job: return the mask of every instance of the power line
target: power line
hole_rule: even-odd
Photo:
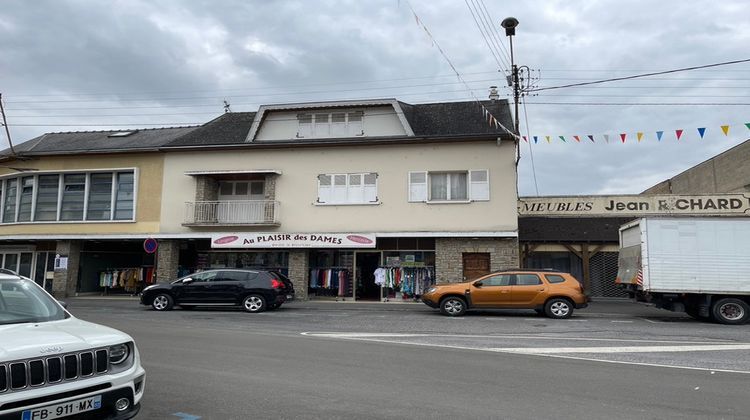
[[[495,38],[496,42],[503,54],[505,59],[510,63],[511,61],[509,52],[505,46],[500,40],[504,39],[495,25],[491,25],[493,20],[483,0],[477,0],[483,10],[485,14],[488,25],[492,28],[494,33],[493,36]]]
[[[476,25],[479,30],[482,37],[495,60],[499,68],[504,71],[508,71],[505,69],[508,67],[506,62],[501,63],[499,58],[495,50],[489,41],[482,27],[478,21],[474,11],[467,0],[464,0],[466,5],[470,12]]]
[[[536,195],[539,196],[539,191],[534,161],[533,155],[533,151],[531,145],[530,139],[531,137],[530,132],[531,132],[528,121],[528,113],[526,107],[525,100],[522,100],[521,104],[522,103],[527,133],[527,141],[529,148],[529,152],[531,161],[532,171]]]
[[[719,63],[697,66],[675,69],[664,71],[648,73],[622,77],[599,80],[595,81],[572,84],[558,86],[546,87],[531,89],[530,92],[535,92],[556,89],[604,83],[623,80],[627,80],[664,74],[669,74],[678,72],[709,68],[747,62],[750,62],[750,59],[743,59],[741,60],[737,60]]]

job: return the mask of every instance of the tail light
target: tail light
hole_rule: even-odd
[[[275,289],[281,289],[285,288],[285,284],[283,282],[276,279],[272,279],[271,283],[271,287]]]

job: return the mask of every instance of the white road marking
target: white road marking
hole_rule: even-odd
[[[610,322],[615,323],[633,323],[633,321],[619,320],[613,320]]]
[[[571,337],[567,335],[555,335],[551,334],[539,335],[506,334],[502,335],[498,334],[479,335],[465,334],[416,333],[379,333],[357,332],[302,332],[300,335],[348,339],[375,338],[422,337],[470,338],[522,339],[539,340],[591,341],[612,342],[623,342],[673,344],[691,344],[700,345],[721,343],[723,340],[698,341],[656,340],[644,339],[624,339],[581,337]],[[730,344],[738,344],[733,341],[726,340],[725,343]]]
[[[489,348],[488,351],[525,354],[555,354],[578,353],[612,354],[629,353],[645,353],[678,352],[715,351],[738,350],[750,350],[750,344],[721,344],[717,345],[694,345],[672,346],[637,346],[615,347],[561,347],[539,348]]]

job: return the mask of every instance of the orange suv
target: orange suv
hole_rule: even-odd
[[[444,315],[453,316],[461,316],[469,309],[532,309],[551,318],[562,319],[572,316],[574,309],[587,307],[589,298],[584,294],[583,286],[570,273],[542,270],[516,270],[491,273],[469,282],[440,284],[429,288],[422,296],[422,301],[430,307],[439,308]]]

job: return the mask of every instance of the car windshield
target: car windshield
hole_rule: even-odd
[[[8,324],[33,323],[61,320],[69,317],[66,311],[53,299],[31,280],[19,277],[12,279],[0,279],[0,325]]]

